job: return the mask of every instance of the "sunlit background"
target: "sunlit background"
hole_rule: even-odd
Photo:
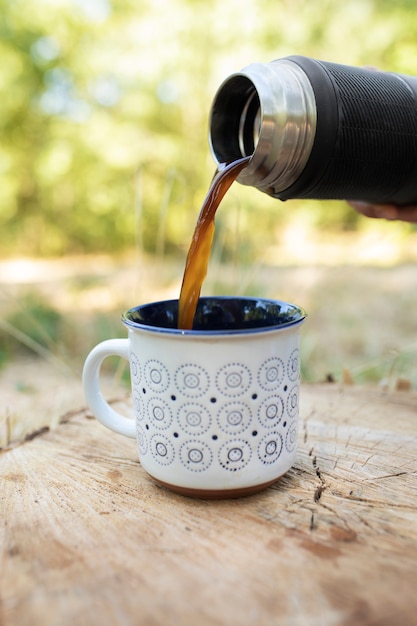
[[[116,252],[140,245],[150,253],[163,244],[166,251],[182,254],[215,166],[207,144],[209,108],[218,85],[231,73],[254,61],[266,62],[293,53],[354,65],[370,65],[406,73],[417,73],[417,14],[414,1],[328,0],[214,0],[208,1],[188,0],[36,0],[1,0],[0,80],[2,93],[0,114],[1,222],[1,256]],[[285,206],[252,190],[235,190],[230,205],[239,204],[241,236],[250,259],[270,247],[269,262],[283,239],[291,259],[294,227],[305,235],[310,229],[350,230],[367,228],[344,203],[292,202]],[[227,221],[229,207],[218,218]]]
[[[413,0],[173,0],[0,0],[0,180],[0,362],[5,366],[22,357],[49,358],[71,366],[78,375],[83,357],[97,340],[125,332],[119,326],[120,310],[160,295],[177,296],[190,237],[215,167],[208,145],[208,117],[213,96],[223,79],[247,64],[297,54],[353,65],[366,65],[417,75],[417,8]],[[415,379],[415,310],[417,238],[415,226],[363,219],[344,202],[292,201],[281,203],[255,190],[235,184],[219,209],[214,252],[204,291],[260,294],[295,300],[310,311],[304,339],[304,376],[306,380],[340,379],[348,371],[359,380],[384,380],[396,367],[402,375]]]

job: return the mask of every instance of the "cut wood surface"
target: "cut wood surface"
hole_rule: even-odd
[[[3,449],[0,454],[0,622],[1,626],[144,625],[186,625],[380,626],[417,625],[417,394],[411,391],[385,392],[375,388],[330,385],[302,385],[298,456],[294,468],[272,487],[255,496],[227,501],[195,500],[176,495],[155,484],[138,464],[135,442],[110,432],[83,410],[69,416],[55,428]]]

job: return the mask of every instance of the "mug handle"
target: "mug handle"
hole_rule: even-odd
[[[100,382],[100,374],[101,366],[105,358],[112,356],[118,356],[129,361],[129,343],[128,339],[111,339],[102,342],[93,348],[87,357],[83,369],[82,380],[85,398],[89,407],[96,418],[104,425],[110,429],[120,434],[130,437],[135,438],[136,434],[135,420],[124,416],[112,408],[105,399],[101,391]]]

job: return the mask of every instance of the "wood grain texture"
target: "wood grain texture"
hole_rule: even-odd
[[[84,412],[78,413],[52,430],[0,453],[0,626],[145,625],[217,625],[352,626],[417,625],[417,395],[412,392],[384,393],[376,389],[324,385],[302,386],[298,457],[295,466],[283,479],[259,495],[228,501],[206,501],[184,498],[157,486],[140,468],[134,442],[110,432]]]

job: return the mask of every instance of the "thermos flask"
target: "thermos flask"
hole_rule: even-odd
[[[361,200],[376,203],[408,204],[417,202],[417,77],[331,63],[300,56],[291,56],[268,63],[253,63],[225,80],[215,95],[210,114],[209,137],[211,151],[218,165],[247,156],[251,158],[236,180],[241,183],[255,187],[280,200],[296,198]]]

